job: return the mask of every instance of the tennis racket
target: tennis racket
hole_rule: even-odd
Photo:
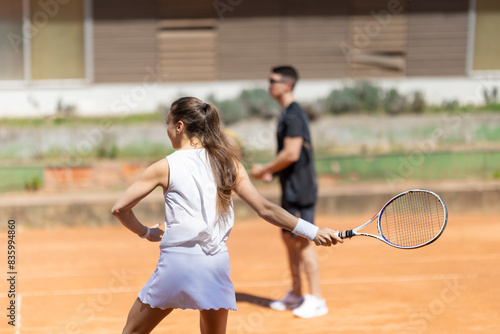
[[[350,238],[354,236],[367,236],[375,238],[397,248],[408,249],[418,248],[429,244],[433,242],[441,235],[445,228],[447,223],[447,209],[445,204],[439,195],[429,190],[416,189],[403,192],[389,200],[375,216],[367,222],[357,228],[340,232],[338,234],[341,239]],[[357,232],[376,220],[378,221],[378,229],[380,236],[372,234]]]

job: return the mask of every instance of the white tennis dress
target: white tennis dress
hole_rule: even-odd
[[[178,150],[167,157],[169,163],[170,175],[168,190],[164,193],[166,214],[165,219],[165,232],[160,243],[160,258],[155,271],[139,294],[139,299],[150,306],[163,309],[174,308],[203,310],[208,309],[227,309],[236,310],[235,290],[230,278],[230,267],[228,251],[225,242],[228,238],[234,222],[233,211],[225,223],[215,224],[217,216],[216,210],[217,188],[205,149]]]

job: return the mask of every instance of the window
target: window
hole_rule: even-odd
[[[500,70],[500,2],[497,0],[475,0],[475,13],[476,11],[473,37],[474,39],[472,69],[474,71],[483,71]]]
[[[2,61],[0,65],[0,80],[24,80],[28,81],[73,79],[82,80],[86,78],[85,46],[85,27],[86,5],[89,0],[2,0],[0,4],[0,57]]]
[[[24,80],[24,70],[23,66],[24,48],[22,35],[23,19],[23,14],[22,1],[16,0],[1,0],[0,5],[0,80]]]

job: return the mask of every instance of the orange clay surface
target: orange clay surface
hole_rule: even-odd
[[[289,286],[288,268],[278,228],[257,219],[237,222],[229,241],[233,280],[238,298],[238,311],[229,313],[228,333],[399,333],[500,333],[500,215],[450,215],[448,226],[443,235],[432,245],[416,250],[398,250],[373,239],[360,237],[345,241],[343,245],[317,249],[321,273],[322,290],[330,311],[326,316],[307,320],[295,318],[290,311],[278,312],[264,306],[269,300],[283,297]],[[157,244],[140,239],[121,226],[90,227],[17,230],[17,328],[7,325],[8,289],[6,279],[2,277],[0,333],[44,334],[79,333],[121,333],[128,311],[140,289],[153,271],[159,254]],[[175,310],[152,333],[198,333],[198,312],[191,310]],[[372,217],[362,216],[345,217],[317,217],[317,223],[340,229],[353,228]],[[1,267],[6,269],[6,230],[1,230]]]

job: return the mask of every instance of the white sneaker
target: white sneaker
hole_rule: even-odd
[[[284,311],[288,309],[294,309],[298,307],[303,303],[304,299],[304,297],[300,296],[295,296],[290,290],[285,297],[280,300],[270,302],[269,305],[272,309],[280,311]]]
[[[301,318],[311,318],[320,316],[324,315],[328,313],[328,309],[326,305],[326,301],[309,294],[305,294],[304,302],[299,307],[294,309],[293,312],[294,315]]]

